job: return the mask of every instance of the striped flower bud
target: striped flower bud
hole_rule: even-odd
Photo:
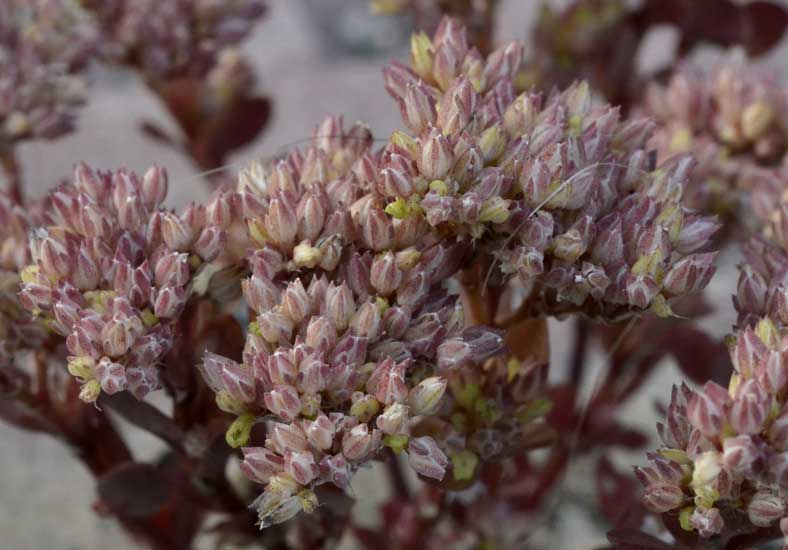
[[[446,467],[448,466],[448,459],[432,437],[426,436],[423,437],[411,438],[408,444],[408,463],[417,473],[433,479],[442,480],[445,474]]]

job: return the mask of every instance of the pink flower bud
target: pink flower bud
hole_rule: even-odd
[[[284,468],[287,473],[296,481],[301,485],[306,486],[320,474],[319,469],[311,452],[304,451],[298,452],[289,452],[285,455]]]
[[[707,285],[715,271],[713,263],[716,257],[716,253],[708,253],[706,254],[696,254],[688,256],[678,261],[667,273],[663,282],[664,289],[670,294],[676,296],[700,291]]]
[[[141,189],[144,202],[146,207],[152,209],[158,206],[163,202],[168,190],[168,179],[166,169],[155,166],[151,166],[143,176]]]
[[[249,404],[254,402],[256,398],[256,392],[253,374],[250,368],[239,365],[232,360],[211,354],[210,357],[206,354],[206,360],[212,363],[218,363],[221,369],[220,372],[221,385],[222,389],[228,393],[231,398],[240,403],[245,404]],[[216,368],[213,364],[208,366],[204,360],[204,369]]]
[[[176,287],[168,286],[159,290],[154,303],[154,313],[157,318],[176,318],[188,300],[189,295],[186,289],[182,287]]]
[[[769,412],[771,404],[771,398],[764,388],[754,379],[749,379],[741,383],[738,388],[729,415],[729,420],[733,429],[742,434],[754,434],[759,432]]]
[[[381,432],[376,429],[371,432],[366,424],[361,424],[356,426],[344,434],[342,441],[342,452],[345,458],[350,461],[359,461],[374,453],[379,449],[381,440]]]
[[[367,346],[367,342],[366,338],[354,335],[351,333],[346,333],[337,343],[329,358],[329,362],[332,366],[345,365],[357,367],[363,363],[366,356]]]
[[[164,241],[168,248],[175,251],[187,251],[192,244],[193,236],[191,228],[174,214],[164,211],[161,215],[161,234]]]
[[[263,447],[244,447],[242,450],[244,459],[240,466],[243,473],[252,481],[263,484],[267,483],[271,477],[278,475],[283,471],[285,462],[284,458],[278,455],[272,451]]]
[[[242,288],[245,300],[250,307],[259,314],[272,309],[279,303],[280,292],[277,287],[269,278],[255,274],[251,278],[242,280]]]
[[[700,432],[709,437],[717,435],[722,427],[724,416],[724,410],[729,404],[730,399],[725,389],[712,382],[707,382],[702,391],[694,394],[690,400],[687,407],[687,416],[691,424],[700,430]]]
[[[726,438],[723,442],[723,462],[726,468],[734,473],[741,474],[746,474],[752,471],[753,464],[761,457],[761,453],[749,435],[741,435],[739,436]]]
[[[306,435],[309,441],[318,448],[324,451],[331,449],[336,429],[334,424],[322,411],[315,420],[307,422]]]
[[[447,139],[442,135],[438,129],[433,128],[421,144],[421,155],[419,159],[419,168],[423,176],[429,181],[443,179],[451,168],[453,160],[453,153],[450,145]]]
[[[403,308],[395,306],[387,309],[383,316],[383,323],[384,329],[387,335],[392,338],[400,338],[406,331],[410,321],[410,316]]]
[[[301,391],[310,394],[317,394],[326,389],[330,375],[329,366],[317,357],[310,356],[301,361],[299,368],[298,380],[297,385]]]
[[[210,262],[217,258],[225,249],[226,245],[227,237],[225,232],[217,226],[210,226],[203,229],[200,233],[198,238],[194,244],[194,250],[205,262]]]
[[[630,276],[627,278],[626,289],[626,294],[628,303],[633,306],[642,309],[646,309],[649,305],[654,297],[660,290],[652,278],[647,276]]]
[[[733,364],[738,373],[744,377],[748,378],[754,376],[758,366],[761,362],[763,357],[767,354],[768,349],[764,343],[755,333],[749,325],[745,330],[739,333],[737,339],[732,355]]]
[[[427,477],[442,480],[445,474],[446,467],[448,466],[448,459],[432,437],[424,436],[423,437],[411,438],[408,443],[408,463],[416,472]]]
[[[189,281],[190,275],[190,269],[188,259],[188,254],[173,252],[171,253],[162,255],[155,264],[154,273],[154,279],[157,286],[161,287],[169,285],[176,286],[183,286]]]
[[[429,295],[430,287],[430,283],[428,274],[415,268],[409,272],[406,280],[401,284],[397,290],[397,303],[404,307],[408,307],[415,309],[422,305]]]
[[[61,277],[65,277],[69,275],[73,266],[70,253],[65,246],[51,237],[47,237],[41,241],[39,252],[40,256],[40,264],[43,270],[48,274],[57,278]]]
[[[408,84],[417,80],[418,78],[414,72],[400,63],[396,62],[392,62],[383,68],[383,75],[384,85],[389,94],[395,98],[404,98]]]
[[[93,237],[105,240],[109,238],[113,230],[113,222],[110,216],[104,209],[88,200],[84,200],[84,196],[80,199],[79,224],[82,229],[82,233],[87,237]]]
[[[387,405],[397,402],[403,402],[407,397],[408,393],[408,389],[405,383],[405,370],[408,363],[404,362],[397,363],[390,357],[386,357],[375,369],[366,384],[366,389],[369,394],[373,395],[381,402]]]
[[[724,527],[724,521],[717,508],[708,508],[696,507],[690,520],[691,524],[701,537],[707,538],[720,533]]]
[[[464,130],[468,124],[476,110],[479,97],[468,78],[461,76],[452,83],[452,84],[443,97],[437,119],[437,125],[446,136],[452,136]]]
[[[99,176],[86,164],[80,161],[76,166],[74,172],[74,184],[77,189],[85,193],[96,202],[104,202],[109,190],[109,181]]]
[[[374,251],[381,251],[390,249],[393,245],[395,241],[395,235],[393,223],[386,213],[382,210],[378,208],[370,208],[367,216],[360,225],[362,238],[365,244]]]
[[[297,279],[289,284],[282,296],[282,313],[292,320],[294,324],[299,324],[303,319],[309,315],[310,311],[310,302],[307,294],[300,280],[301,279]]]
[[[257,318],[258,325],[261,334],[266,341],[273,344],[277,344],[289,341],[294,327],[292,320],[283,314],[274,310],[264,311]]]
[[[294,420],[299,414],[301,410],[301,401],[298,393],[292,386],[284,385],[278,385],[271,391],[264,394],[264,400],[267,408],[274,414],[278,416],[283,420],[288,422]]]
[[[268,358],[267,365],[267,369],[269,377],[272,383],[276,385],[294,385],[298,372],[296,367],[290,358],[288,353],[283,350],[278,350]]]
[[[675,509],[681,506],[686,497],[680,487],[672,484],[654,484],[646,487],[643,496],[643,501],[647,508],[656,513],[664,513]]]
[[[382,324],[380,309],[377,304],[371,302],[367,302],[358,309],[351,320],[351,328],[355,335],[366,338],[367,342],[372,342],[376,341],[380,333]]]
[[[290,248],[297,234],[298,228],[298,223],[296,210],[287,198],[282,193],[280,195],[272,199],[269,205],[268,212],[264,219],[264,226],[267,234],[273,243],[284,249]]]
[[[355,311],[355,304],[352,292],[348,286],[343,283],[337,286],[331,283],[327,289],[325,295],[325,314],[333,324],[337,331],[342,331],[346,329]]]
[[[107,394],[111,395],[125,389],[127,384],[125,369],[121,364],[111,362],[108,358],[103,358],[96,366],[95,370],[96,376],[100,383],[102,390]]]
[[[686,217],[680,231],[678,241],[675,246],[680,253],[687,254],[693,252],[707,244],[709,240],[719,229],[722,225],[713,217],[693,216],[691,217]]]
[[[388,166],[381,171],[381,178],[380,187],[381,191],[385,196],[392,197],[410,197],[414,192],[413,183],[411,177],[402,171]]]
[[[128,351],[136,338],[138,331],[134,326],[134,324],[120,319],[114,319],[107,322],[101,331],[101,340],[104,352],[111,357],[120,357]]]
[[[154,367],[134,367],[126,369],[127,390],[138,399],[143,399],[146,395],[155,390],[159,387],[159,379],[158,370]]]
[[[72,281],[77,288],[84,291],[92,290],[96,288],[101,278],[98,266],[85,246],[81,245],[77,256],[75,268],[72,274]]]
[[[318,194],[310,191],[303,195],[296,209],[296,214],[298,221],[298,238],[313,241],[321,234],[327,215],[326,200],[319,197]]]
[[[267,429],[266,446],[281,455],[285,455],[289,452],[303,451],[307,449],[307,439],[303,431],[298,427],[293,424],[286,424],[275,422],[268,422]]]
[[[340,454],[331,456],[327,456],[321,460],[320,467],[321,477],[336,485],[339,489],[344,489],[348,487],[352,476],[349,465],[346,458]]]
[[[783,516],[785,508],[783,500],[778,496],[767,489],[763,489],[756,492],[752,497],[747,507],[747,513],[750,520],[753,524],[759,527],[768,527]]]
[[[419,82],[411,82],[407,84],[403,98],[399,103],[403,121],[408,128],[416,135],[422,134],[435,120],[436,115],[435,102],[425,85]]]
[[[328,318],[321,316],[310,318],[307,328],[305,339],[305,343],[312,348],[318,350],[329,350],[333,348],[337,340],[337,330],[332,322]]]
[[[771,394],[776,394],[780,392],[788,382],[788,369],[785,364],[783,359],[784,353],[776,350],[769,350],[760,366],[758,379],[762,386]]]
[[[266,246],[261,249],[255,250],[248,255],[247,259],[254,276],[265,278],[271,280],[282,270],[284,262],[280,252],[269,246]]]
[[[402,280],[402,273],[397,265],[395,255],[390,251],[384,255],[375,259],[372,264],[370,274],[370,280],[372,285],[378,292],[381,296],[387,296],[394,292],[399,286]]]

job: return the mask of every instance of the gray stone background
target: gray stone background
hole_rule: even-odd
[[[393,20],[369,21],[364,0],[271,0],[269,13],[244,46],[259,76],[259,86],[274,102],[274,117],[261,139],[234,157],[228,169],[233,171],[251,159],[268,157],[281,151],[288,144],[309,137],[313,127],[325,114],[344,113],[346,122],[368,121],[376,137],[385,138],[398,126],[399,111],[384,91],[379,69],[389,56],[404,56],[402,30]],[[90,508],[94,498],[93,480],[66,447],[46,436],[31,434],[0,424],[0,550],[80,550],[137,548],[112,521],[99,519]],[[145,139],[138,131],[139,120],[146,118],[172,128],[163,109],[132,73],[95,67],[88,106],[82,112],[77,133],[55,143],[25,145],[20,152],[30,194],[40,195],[54,182],[68,175],[77,159],[106,170],[122,166],[141,171],[153,163],[166,166],[171,176],[170,201],[174,207],[205,196],[195,168],[181,157]],[[604,543],[604,527],[593,513],[592,458],[574,461],[551,509],[556,512],[534,529],[534,540],[545,548],[586,550]],[[619,413],[628,421],[652,433],[655,417],[653,402],[667,398],[670,384],[680,379],[676,366],[667,363],[645,386],[646,391]],[[721,336],[730,328],[734,318],[729,296],[735,285],[735,253],[725,253],[720,263],[722,274],[713,281],[709,293],[719,312],[704,322],[709,330]],[[498,15],[497,37],[524,39],[539,2],[535,0],[503,0]],[[667,31],[656,31],[639,54],[643,67],[655,67],[671,56],[675,38]],[[567,361],[570,324],[554,322],[551,331],[554,376],[559,377]],[[354,482],[363,510],[384,497],[374,469],[362,471]],[[326,45],[332,32],[350,36],[358,50],[373,41],[385,51],[379,56],[358,56]],[[154,459],[161,448],[156,439],[127,427],[139,459]],[[765,59],[767,66],[784,69],[788,56],[788,43]],[[641,453],[615,455],[614,459],[621,467],[642,462]],[[600,370],[601,356],[586,383],[589,390],[605,380]]]

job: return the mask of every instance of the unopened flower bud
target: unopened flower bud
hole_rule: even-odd
[[[301,410],[301,403],[298,392],[292,386],[284,385],[279,385],[264,395],[264,400],[267,408],[274,414],[283,420],[287,421],[291,421],[297,417]]]
[[[263,484],[267,483],[272,476],[279,475],[284,469],[284,459],[280,456],[272,451],[263,447],[244,447],[242,450],[244,459],[240,466],[244,474],[252,481]]]
[[[349,461],[358,461],[363,459],[376,451],[380,445],[381,435],[380,431],[376,429],[371,432],[366,424],[361,424],[346,432],[342,440],[342,453]]]
[[[284,463],[284,469],[295,481],[304,486],[308,484],[320,474],[319,469],[311,452],[305,451],[295,451],[286,453]]]
[[[442,480],[445,474],[446,467],[448,466],[448,459],[432,437],[424,436],[423,437],[411,438],[408,444],[408,463],[416,472],[427,477]]]
[[[385,434],[393,435],[401,432],[404,428],[409,418],[409,407],[401,403],[394,403],[388,407],[381,415],[377,417],[376,422],[377,427]]]
[[[763,489],[756,492],[752,497],[747,507],[747,513],[750,520],[754,525],[761,527],[768,527],[783,516],[785,509],[783,500],[778,496],[767,489]]]
[[[430,415],[435,414],[438,410],[447,386],[447,381],[445,377],[434,376],[425,379],[410,391],[407,401],[414,415]]]

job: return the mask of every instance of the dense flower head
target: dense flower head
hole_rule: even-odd
[[[233,0],[218,2],[214,0],[172,0],[164,2],[156,0],[91,0],[85,3],[95,14],[103,33],[105,53],[114,58],[130,60],[139,65],[148,77],[154,79],[181,75],[185,73],[203,75],[215,65],[220,54],[224,49],[234,46],[246,36],[257,19],[264,11],[264,3],[260,0]]]
[[[370,151],[371,137],[365,126],[357,124],[345,132],[340,119],[330,117],[315,130],[315,138],[305,152],[295,151],[267,165],[257,165],[242,173],[236,198],[246,217],[251,247],[245,258],[253,274],[242,282],[245,301],[254,313],[241,363],[207,354],[200,371],[217,396],[218,407],[239,416],[226,435],[233,446],[246,445],[253,423],[265,420],[267,436],[264,447],[245,447],[244,471],[252,480],[267,486],[255,505],[263,526],[286,520],[301,509],[309,511],[315,504],[314,485],[330,482],[345,489],[353,472],[385,446],[407,454],[409,465],[424,476],[442,480],[449,463],[441,442],[411,429],[440,410],[450,371],[481,362],[502,349],[501,336],[484,328],[464,329],[464,312],[456,294],[451,293],[447,281],[459,268],[468,250],[463,241],[425,233],[428,225],[416,219],[400,220],[388,215],[370,183],[380,156]]]
[[[206,215],[205,207],[192,206],[179,216],[161,206],[167,191],[167,176],[163,169],[152,167],[141,177],[125,170],[101,173],[81,164],[76,167],[72,182],[58,187],[48,196],[41,224],[30,232],[31,263],[22,272],[21,301],[25,308],[45,321],[54,332],[65,337],[70,358],[69,371],[83,382],[82,399],[94,401],[102,390],[110,394],[127,389],[140,398],[158,386],[157,363],[172,345],[172,326],[189,298],[193,274],[204,262],[216,256],[221,246],[216,227]]]
[[[763,239],[756,239],[745,250],[746,263],[742,265],[734,302],[740,316],[736,331],[728,340],[734,371],[727,389],[711,381],[695,392],[685,386],[674,388],[666,422],[658,426],[663,447],[649,456],[650,464],[635,471],[645,487],[644,499],[647,506],[658,513],[680,510],[680,521],[683,528],[707,538],[726,529],[724,518],[729,510],[745,513],[751,525],[768,528],[785,516],[788,503],[785,499],[788,422],[785,388],[788,383],[788,367],[785,362],[788,313],[784,283],[788,257],[783,248]]]
[[[616,107],[595,103],[585,82],[546,97],[528,91],[517,96],[513,82],[522,64],[522,45],[514,41],[484,59],[468,46],[463,29],[453,20],[445,18],[433,38],[418,34],[412,39],[411,68],[395,63],[383,70],[388,92],[398,101],[409,133],[395,132],[382,154],[381,169],[375,181],[378,192],[389,198],[386,211],[399,219],[423,218],[435,229],[472,238],[477,249],[495,259],[492,284],[513,283],[528,290],[527,304],[536,314],[581,310],[609,318],[650,308],[660,315],[669,315],[671,301],[704,287],[713,273],[712,254],[702,253],[718,224],[686,207],[681,196],[692,166],[691,158],[675,158],[657,167],[645,148],[654,126],[648,119],[622,120]]]
[[[89,17],[75,0],[9,0],[0,4],[0,148],[8,147],[10,143],[27,138],[54,138],[72,129],[73,109],[82,103],[84,86],[76,72],[83,64],[95,44],[96,36]]]
[[[658,129],[651,143],[665,156],[692,152],[699,162],[688,188],[688,200],[693,206],[709,211],[724,211],[736,206],[737,191],[752,190],[755,213],[762,215],[780,195],[786,180],[779,166],[788,145],[788,98],[785,87],[775,80],[774,75],[745,65],[742,60],[728,59],[712,70],[705,70],[687,63],[678,68],[666,85],[652,84],[646,94],[645,109],[658,122]]]

